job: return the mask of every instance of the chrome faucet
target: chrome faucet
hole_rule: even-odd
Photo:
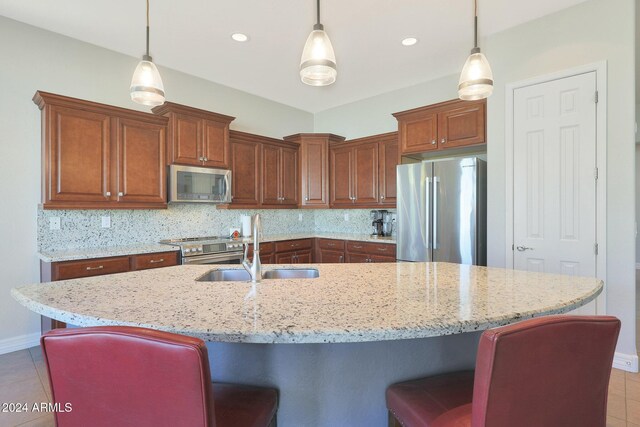
[[[249,264],[248,255],[249,243],[244,243],[244,259],[242,263],[245,270],[250,274],[251,280],[254,283],[260,282],[262,277],[261,270],[261,265],[259,253],[259,249],[260,235],[262,231],[260,216],[259,214],[255,214],[252,218],[253,250],[253,262]]]

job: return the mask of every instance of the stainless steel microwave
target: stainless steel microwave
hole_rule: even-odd
[[[231,203],[231,171],[229,170],[207,168],[177,165],[170,165],[168,179],[168,202],[173,203]]]

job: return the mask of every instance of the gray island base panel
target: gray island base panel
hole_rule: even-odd
[[[208,341],[213,380],[272,386],[280,389],[279,426],[386,426],[385,387],[394,382],[426,375],[473,367],[480,330],[542,315],[567,312],[591,301],[602,291],[603,283],[595,279],[443,263],[400,263],[395,264],[323,264],[290,266],[294,268],[317,267],[321,276],[315,279],[265,280],[258,285],[242,282],[196,282],[205,272],[225,266],[188,265],[24,286],[12,290],[13,297],[32,311],[62,321],[80,326],[113,325],[142,326],[199,337]],[[274,265],[264,269],[286,267]]]

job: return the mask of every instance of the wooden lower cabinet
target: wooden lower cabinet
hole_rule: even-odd
[[[396,244],[363,242],[351,241],[347,241],[346,246],[347,262],[353,263],[366,262],[370,263],[375,262],[396,262]]]
[[[364,263],[369,262],[369,255],[365,254],[355,253],[347,253],[347,262],[350,263]]]
[[[339,252],[337,251],[328,250],[324,249],[320,249],[319,254],[320,254],[319,259],[319,263],[345,263],[345,255],[344,251]]]
[[[41,275],[41,282],[50,282],[89,277],[155,268],[171,266],[179,264],[179,254],[176,250],[158,253],[138,254],[133,255],[70,261],[54,262],[47,262],[41,261],[40,267]],[[66,323],[61,322],[41,315],[41,322],[42,334],[52,329],[62,328],[66,328]]]
[[[297,240],[283,241],[275,242],[275,264],[306,264],[314,262],[313,251],[313,239],[299,239]]]

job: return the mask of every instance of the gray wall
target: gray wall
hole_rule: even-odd
[[[621,318],[623,325],[617,351],[635,356],[635,245],[633,232],[635,219],[634,185],[635,155],[634,151],[635,87],[634,71],[635,65],[635,5],[633,0],[593,0],[505,31],[481,41],[481,46],[489,59],[494,73],[495,91],[488,101],[488,263],[494,266],[505,266],[506,215],[505,172],[505,84],[605,60],[608,68],[607,189],[607,312]],[[367,135],[369,128],[378,132],[393,131],[396,125],[391,113],[456,97],[458,74],[318,113],[315,117],[316,131],[329,131],[351,137]]]
[[[36,90],[43,90],[134,109],[149,110],[130,101],[128,92],[131,76],[139,59],[120,54],[79,41],[0,17],[0,56],[3,60],[0,69],[0,163],[0,235],[3,241],[0,250],[2,273],[0,277],[0,347],[18,346],[34,338],[39,332],[39,317],[20,306],[8,294],[13,286],[39,281],[36,235],[37,206],[40,200],[40,112],[31,100]],[[309,113],[165,68],[160,68],[169,100],[237,117],[231,128],[276,137],[313,130],[313,116]]]

